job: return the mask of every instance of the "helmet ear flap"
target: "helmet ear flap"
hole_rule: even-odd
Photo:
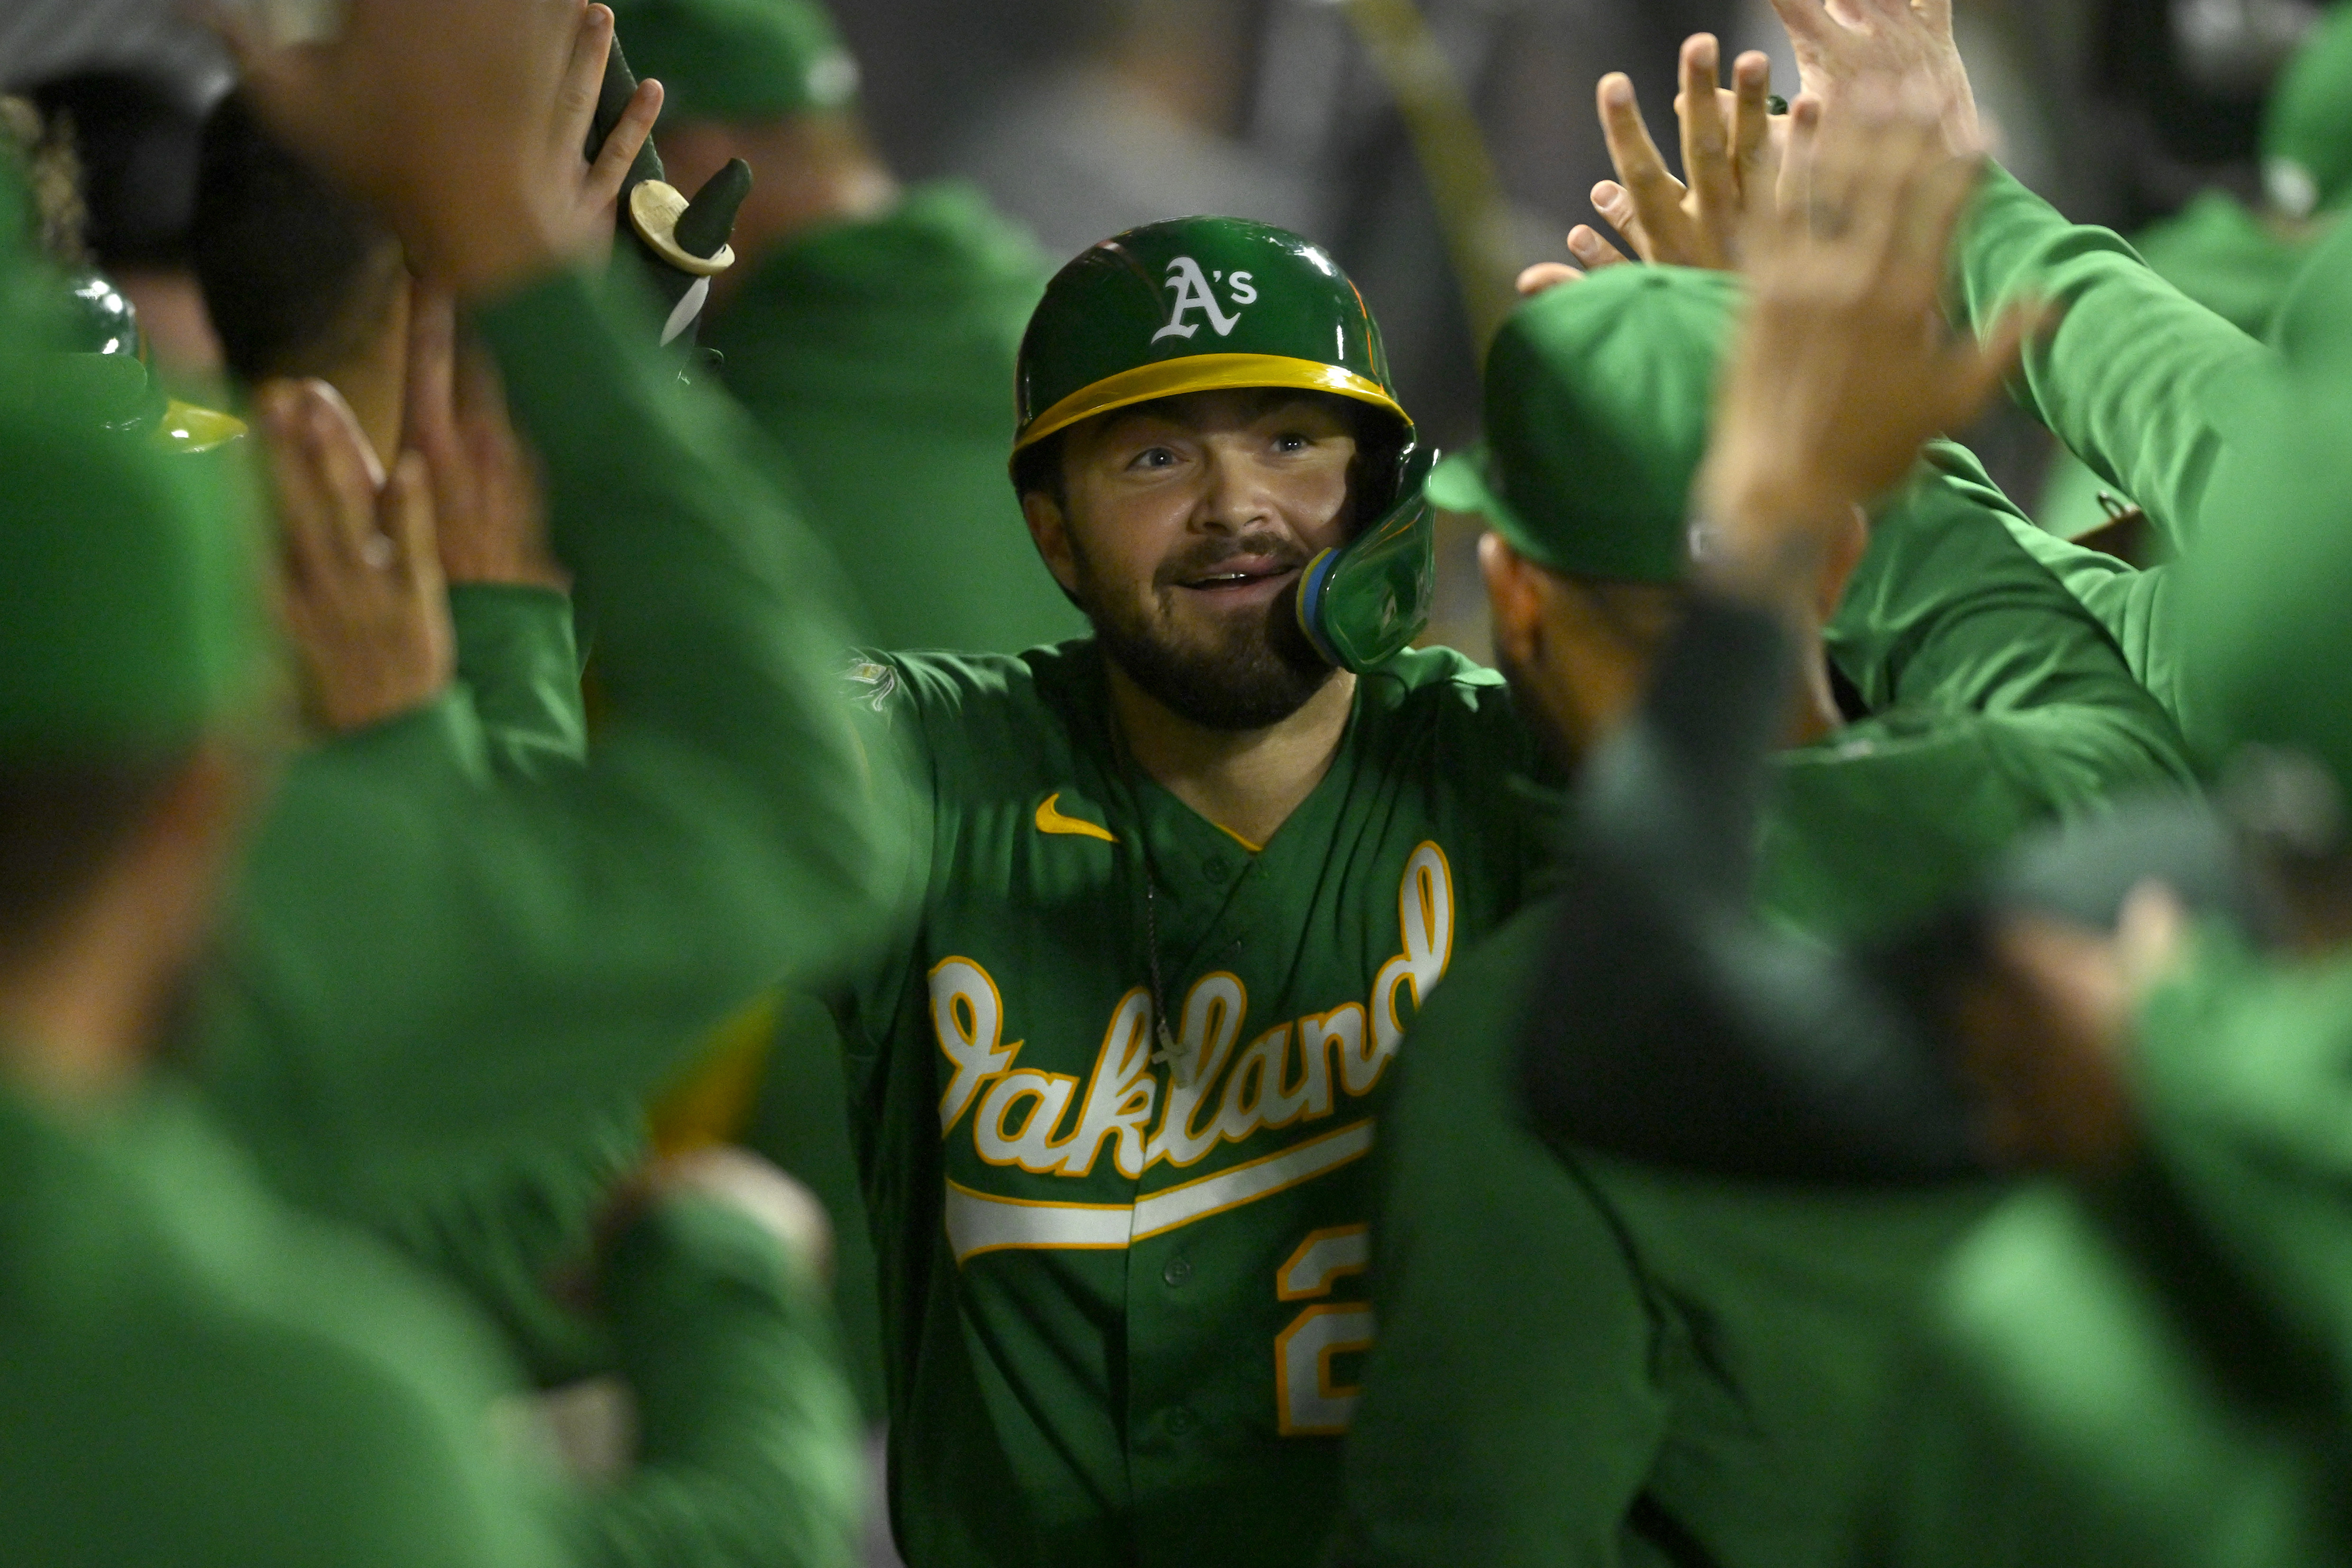
[[[1318,555],[1302,575],[1294,602],[1299,625],[1316,652],[1334,666],[1360,674],[1383,664],[1409,646],[1425,627],[1433,598],[1435,570],[1435,514],[1425,494],[1426,480],[1439,455],[1433,448],[1419,448],[1408,441],[1394,449],[1389,501],[1348,544]]]
[[[1412,432],[1380,412],[1365,409],[1358,415],[1357,456],[1349,485],[1352,512],[1360,534],[1393,509],[1402,495],[1406,464],[1415,446]]]

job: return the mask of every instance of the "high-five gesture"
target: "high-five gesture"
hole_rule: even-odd
[[[1893,78],[1914,84],[1932,100],[1949,152],[1979,152],[1983,140],[1972,89],[1954,38],[1950,0],[1771,0],[1790,37],[1805,94],[1820,98],[1832,111],[1858,83]]]
[[[1726,270],[1736,266],[1739,233],[1751,204],[1788,197],[1819,125],[1819,100],[1801,96],[1782,116],[1770,113],[1770,66],[1767,56],[1752,50],[1734,60],[1730,89],[1718,86],[1719,46],[1712,35],[1699,34],[1686,39],[1680,55],[1680,88],[1675,100],[1684,177],[1676,179],[1648,131],[1630,78],[1612,71],[1596,89],[1599,116],[1617,180],[1599,183],[1591,193],[1596,208],[1641,260]],[[1566,238],[1570,254],[1586,270],[1624,263],[1630,258],[1592,227],[1580,225]],[[1529,267],[1520,277],[1520,292],[1532,294],[1577,275],[1574,268],[1554,263]]]
[[[1677,110],[1685,179],[1677,180],[1668,170],[1641,115],[1632,81],[1621,72],[1602,78],[1597,93],[1600,119],[1618,181],[1601,183],[1592,193],[1594,204],[1643,259],[1723,269],[1732,265],[1748,202],[1772,189],[1781,158],[1768,108],[1770,76],[1769,57],[1752,50],[1734,61],[1730,91],[1718,86],[1719,47],[1715,37],[1700,33],[1686,40],[1680,54]],[[1591,266],[1619,259],[1591,230],[1580,228],[1570,236],[1570,250]]]
[[[1982,341],[1949,336],[1937,307],[1949,239],[1978,178],[1979,162],[1945,147],[1939,104],[1883,84],[1858,83],[1822,132],[1808,199],[1752,214],[1743,266],[1751,284],[1750,309],[1722,380],[1712,443],[1695,493],[1703,517],[1717,532],[1715,560],[1728,578],[1810,580],[1810,564],[1854,505],[1869,502],[1901,480],[1929,437],[1966,423],[1999,387],[2039,312],[2012,309]]]

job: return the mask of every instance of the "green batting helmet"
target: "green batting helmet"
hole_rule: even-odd
[[[1318,652],[1336,665],[1360,671],[1383,662],[1406,646],[1426,622],[1434,574],[1434,521],[1421,494],[1433,455],[1416,450],[1414,425],[1397,397],[1377,324],[1354,285],[1324,249],[1290,232],[1234,217],[1195,216],[1144,225],[1097,244],[1054,277],[1024,333],[1017,370],[1014,455],[1087,419],[1138,403],[1207,391],[1277,388],[1339,395],[1378,410],[1395,425],[1394,460],[1373,465],[1364,499],[1375,518],[1347,545],[1318,556],[1303,574],[1297,606],[1300,622]]]

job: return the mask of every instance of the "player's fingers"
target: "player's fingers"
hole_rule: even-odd
[[[443,587],[436,530],[430,473],[421,454],[404,452],[394,466],[378,501],[378,537],[390,542],[393,549],[392,566],[408,584],[422,593],[436,592]]]
[[[558,89],[554,117],[551,131],[557,147],[584,150],[593,121],[614,34],[614,14],[603,4],[589,4],[578,22]]]
[[[1700,231],[1711,238],[1738,210],[1738,178],[1731,161],[1730,131],[1724,119],[1718,88],[1720,48],[1714,36],[1700,33],[1685,41],[1680,58],[1681,93],[1676,105],[1685,184],[1696,199]]]
[[[582,203],[589,210],[601,210],[615,201],[630,170],[657,121],[665,91],[658,81],[649,79],[640,83],[602,148],[583,186]]]
[[[1680,239],[1686,222],[1679,207],[1685,189],[1669,172],[1642,118],[1632,82],[1622,73],[1611,73],[1599,83],[1597,99],[1604,137],[1618,180],[1629,194],[1644,232],[1652,241],[1672,243]],[[1687,259],[1677,255],[1664,259]]]
[[[280,552],[297,591],[305,591],[331,570],[334,549],[329,516],[331,509],[306,431],[299,389],[289,382],[267,382],[256,392],[256,407],[268,438],[265,444],[275,498]]]
[[[1828,14],[1822,0],[1771,0],[1772,7],[1791,37],[1791,41],[1801,48],[1810,46],[1817,47],[1833,44],[1843,28]]]
[[[1630,258],[1588,225],[1578,225],[1567,235],[1567,244],[1571,255],[1588,270],[1629,264]],[[1630,242],[1639,244],[1633,233],[1626,235]]]
[[[456,318],[454,299],[445,291],[412,281],[403,434],[403,444],[426,453],[429,457],[446,446],[454,430]]]
[[[1822,100],[1811,95],[1801,95],[1791,102],[1780,155],[1780,165],[1775,185],[1775,204],[1784,210],[1802,210],[1811,199],[1811,176],[1822,117]]]
[[[1757,199],[1768,187],[1755,178],[1771,146],[1769,101],[1771,77],[1769,57],[1759,50],[1742,53],[1733,63],[1731,101],[1733,162],[1744,200]]]
[[[1591,193],[1597,213],[1622,235],[1635,256],[1649,261],[1689,259],[1674,256],[1661,257],[1630,194],[1612,182],[1601,182]],[[1586,225],[1577,225],[1587,234],[1597,249],[1613,250],[1603,238]],[[1572,230],[1569,239],[1572,253],[1579,245],[1577,233]]]
[[[365,567],[381,570],[387,563],[387,552],[374,524],[376,497],[383,482],[383,467],[340,393],[324,381],[312,380],[302,384],[302,422],[307,449],[316,468],[326,503],[326,519],[340,564],[348,569]]]
[[[1515,281],[1516,291],[1520,298],[1531,298],[1557,287],[1581,280],[1585,274],[1577,268],[1561,263],[1540,263],[1530,266],[1520,272]]]

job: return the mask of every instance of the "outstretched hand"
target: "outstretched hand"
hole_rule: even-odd
[[[1770,595],[1769,581],[1810,582],[1811,567],[1856,505],[1867,503],[1901,480],[1929,437],[1969,423],[2015,364],[2026,335],[2039,327],[2039,308],[2012,308],[1980,342],[1950,339],[1937,306],[1950,239],[1978,179],[1980,160],[1946,148],[1937,105],[1885,84],[1861,84],[1823,130],[1805,200],[1751,213],[1743,266],[1751,282],[1748,311],[1722,379],[1711,444],[1694,497],[1713,534],[1710,570],[1729,587]]]
[[[1912,83],[1931,97],[1948,150],[1958,154],[1980,152],[1984,144],[1975,98],[1953,34],[1951,0],[1771,0],[1790,37],[1804,93],[1821,99],[1832,113],[1859,84],[1892,78]]]
[[[329,42],[278,47],[242,12],[215,3],[208,17],[236,55],[247,91],[274,131],[331,179],[375,207],[404,241],[413,266],[430,280],[466,297],[489,293],[572,260],[608,231],[613,197],[658,111],[660,89],[647,82],[592,169],[583,152],[613,37],[613,13],[583,0],[351,0],[341,33]]]
[[[1700,33],[1685,41],[1680,57],[1680,88],[1675,102],[1685,179],[1674,176],[1647,130],[1632,81],[1621,72],[1602,77],[1596,92],[1599,116],[1617,179],[1598,183],[1591,194],[1596,209],[1639,260],[1725,270],[1737,265],[1739,235],[1750,208],[1769,201],[1790,199],[1820,122],[1821,103],[1801,96],[1780,116],[1770,113],[1770,64],[1766,55],[1750,50],[1734,61],[1730,89],[1718,86],[1719,47],[1714,36]],[[1579,225],[1567,236],[1568,248],[1584,270],[1625,264],[1632,258],[1591,225]],[[1575,267],[1548,262],[1527,269],[1518,282],[1521,294],[1533,294],[1583,274]]]
[[[1730,90],[1718,86],[1720,47],[1713,35],[1698,34],[1686,40],[1680,53],[1677,113],[1685,179],[1677,180],[1669,171],[1641,115],[1632,81],[1621,72],[1603,77],[1596,92],[1601,122],[1618,181],[1601,183],[1591,193],[1596,207],[1643,260],[1721,269],[1733,267],[1746,211],[1773,192],[1783,158],[1788,121],[1776,126],[1769,110],[1770,70],[1768,57],[1751,50],[1734,61]],[[1589,267],[1621,262],[1626,258],[1591,230],[1581,226],[1569,236],[1571,252]]]

